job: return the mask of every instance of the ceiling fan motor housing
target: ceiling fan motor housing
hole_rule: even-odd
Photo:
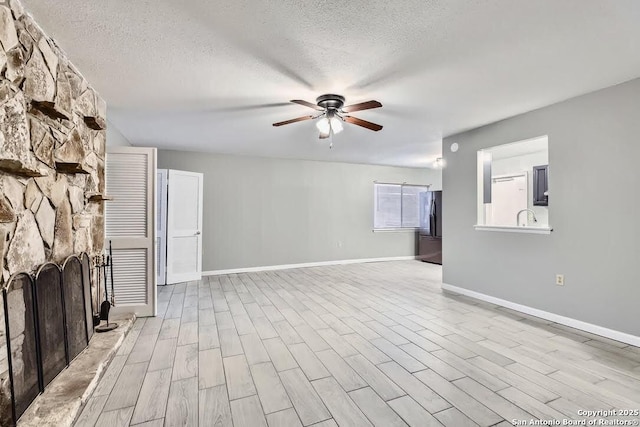
[[[320,96],[316,99],[317,105],[328,110],[338,110],[343,107],[345,100],[344,96],[333,94],[326,94]]]

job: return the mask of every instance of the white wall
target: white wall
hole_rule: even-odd
[[[204,271],[313,262],[415,255],[415,235],[409,232],[373,232],[373,181],[426,184],[433,184],[434,189],[441,189],[441,171],[433,170],[238,156],[159,150],[158,165],[163,168],[202,172],[204,177],[203,267]]]
[[[132,145],[128,140],[119,130],[113,123],[108,120],[107,121],[106,138],[106,142],[107,146],[130,146]]]
[[[640,336],[640,268],[640,222],[637,217],[640,210],[638,162],[640,158],[640,79],[579,97],[477,129],[446,138],[442,144],[447,167],[443,170],[444,206],[456,215],[448,215],[444,223],[443,272],[444,282],[465,289],[636,336]],[[536,137],[548,134],[549,164],[549,214],[553,233],[546,235],[477,231],[472,227],[476,219],[477,183],[477,150],[497,145]],[[555,274],[565,274],[565,286],[555,286]],[[461,147],[453,154],[449,148],[455,141]]]

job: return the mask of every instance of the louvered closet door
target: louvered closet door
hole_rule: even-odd
[[[114,147],[107,151],[106,172],[107,194],[114,199],[106,202],[105,223],[107,241],[105,247],[111,239],[113,250],[113,261],[115,305],[112,309],[112,313],[132,312],[139,316],[154,316],[156,312],[155,229],[156,148]]]

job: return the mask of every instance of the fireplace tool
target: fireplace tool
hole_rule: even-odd
[[[111,290],[111,302],[112,306],[115,306],[115,299],[114,284],[113,265],[113,261],[112,244],[110,239],[109,244],[109,262],[110,268]]]
[[[100,305],[100,296],[99,292],[100,286],[100,279],[101,275],[100,268],[101,263],[100,261],[100,257],[94,255],[93,260],[93,265],[97,274],[97,281],[96,292],[95,305],[92,297],[92,314],[93,324],[94,328],[99,325],[101,321],[99,311],[98,313],[98,308]]]
[[[107,279],[107,267],[111,268],[111,257],[102,255],[100,258],[101,259],[100,266],[103,274],[104,280],[105,299],[102,303],[100,307],[100,319],[106,321],[106,324],[101,325],[96,328],[96,332],[107,332],[117,328],[118,324],[109,322],[109,314],[113,299],[113,294],[112,297],[112,302],[109,301]],[[112,295],[113,293],[113,281],[112,283]]]

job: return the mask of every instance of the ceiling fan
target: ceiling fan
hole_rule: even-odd
[[[320,118],[316,124],[320,133],[318,138],[322,139],[328,138],[332,133],[337,134],[343,130],[342,121],[360,126],[375,131],[381,130],[383,126],[348,115],[350,112],[372,109],[382,107],[380,102],[373,100],[347,106],[344,106],[345,97],[334,94],[326,94],[319,96],[316,100],[316,104],[302,100],[291,100],[291,102],[311,108],[321,112],[320,114],[304,116],[280,122],[274,123],[273,126],[280,126],[302,121],[316,119]]]

